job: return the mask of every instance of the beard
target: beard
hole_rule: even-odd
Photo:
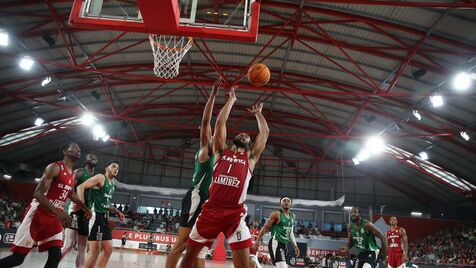
[[[236,138],[233,141],[233,145],[237,146],[235,147],[244,148],[245,150],[249,150],[249,143],[242,142],[242,141]]]
[[[97,163],[98,162],[86,162],[85,164],[92,168],[96,167]]]
[[[351,217],[351,221],[355,223],[357,223],[359,221],[360,217]]]

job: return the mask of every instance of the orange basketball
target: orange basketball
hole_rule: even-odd
[[[269,68],[265,65],[261,63],[257,63],[259,64],[255,64],[249,68],[248,73],[248,79],[251,84],[257,87],[260,87],[265,85],[269,82],[271,75]]]

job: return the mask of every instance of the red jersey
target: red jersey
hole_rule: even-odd
[[[58,161],[54,163],[60,167],[59,175],[54,179],[49,188],[45,194],[46,198],[48,198],[51,203],[55,208],[63,210],[65,203],[67,199],[73,191],[74,183],[74,172],[70,172],[67,168],[63,161]],[[33,199],[32,205],[39,202],[35,199]],[[48,209],[43,208],[44,210]]]
[[[390,228],[387,232],[387,239],[388,251],[391,252],[402,252],[403,250],[403,248],[401,238],[401,231],[400,227],[397,227],[393,232]]]
[[[217,207],[223,207],[227,208],[242,207],[243,203],[246,199],[246,195],[248,187],[252,174],[250,170],[248,157],[246,152],[239,152],[235,153],[229,149],[225,149],[220,157],[215,164],[213,174],[213,178],[210,190],[210,196],[205,206],[209,205]]]

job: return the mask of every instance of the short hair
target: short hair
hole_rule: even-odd
[[[105,168],[109,167],[110,165],[114,163],[118,165],[119,165],[119,162],[116,160],[112,160],[108,162],[107,162],[105,166]]]
[[[71,145],[76,144],[78,143],[73,142],[69,142],[67,143],[66,143],[62,145],[60,150],[60,154],[63,155],[63,152],[67,150]]]
[[[284,195],[286,196],[282,196],[280,199],[280,203],[281,203],[283,199],[287,198],[290,199],[291,203],[293,203],[293,199],[291,197]]]

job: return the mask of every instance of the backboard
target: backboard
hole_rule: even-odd
[[[70,24],[74,27],[98,30],[111,30],[185,36],[255,42],[257,37],[260,8],[260,4],[252,0],[229,0],[225,1],[213,0],[75,0],[70,17]]]

